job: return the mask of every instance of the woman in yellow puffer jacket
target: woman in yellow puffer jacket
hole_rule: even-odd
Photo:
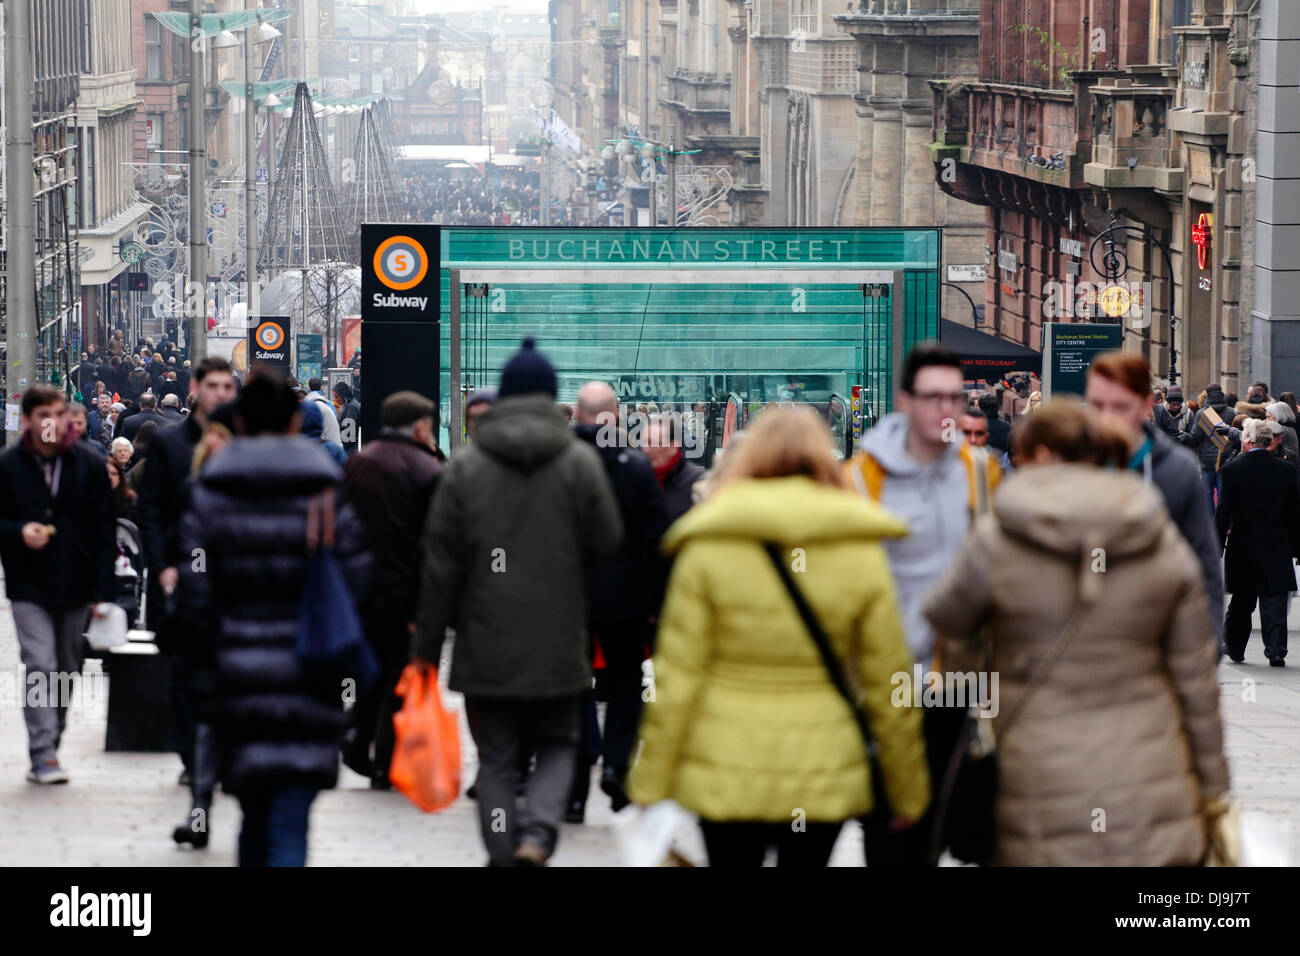
[[[632,798],[645,805],[670,798],[699,815],[711,865],[761,865],[768,846],[777,846],[779,865],[825,866],[842,823],[872,810],[872,787],[863,742],[851,709],[832,684],[815,645],[762,545],[772,541],[789,560],[793,578],[819,621],[867,712],[895,825],[907,826],[926,810],[929,789],[919,711],[891,705],[891,679],[912,669],[882,539],[906,534],[906,526],[881,507],[844,492],[828,430],[809,408],[766,410],[707,500],[686,514],[665,536],[663,550],[676,556],[656,642],[654,695],[645,707],[638,756],[629,780]]]

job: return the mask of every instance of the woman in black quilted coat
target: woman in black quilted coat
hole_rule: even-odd
[[[206,465],[195,482],[181,525],[180,608],[182,631],[194,654],[209,661],[216,673],[216,717],[220,777],[225,791],[239,797],[244,816],[239,841],[240,866],[302,866],[306,860],[308,815],[316,793],[337,783],[338,743],[346,724],[342,703],[344,687],[309,682],[294,652],[306,562],[308,503],[341,482],[341,471],[319,445],[299,435],[298,403],[290,388],[276,377],[254,376],[238,396],[237,438]],[[365,582],[369,556],[362,550],[360,526],[350,507],[339,504],[334,517],[334,551],[355,601]]]

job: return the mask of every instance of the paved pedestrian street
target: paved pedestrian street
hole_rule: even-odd
[[[24,780],[28,765],[20,699],[21,669],[8,602],[0,610],[0,780],[0,865],[113,866],[233,866],[240,809],[232,798],[218,794],[211,819],[212,843],[204,852],[180,849],[169,838],[172,828],[186,819],[189,790],[176,784],[181,765],[175,754],[105,753],[106,702],[99,662],[88,661],[80,699],[75,700],[59,757],[73,778],[67,786],[39,787]],[[1253,832],[1266,833],[1291,863],[1300,862],[1300,666],[1267,668],[1256,631],[1244,665],[1223,664],[1219,671],[1233,788]],[[484,863],[474,802],[463,796],[442,813],[424,814],[396,792],[371,792],[365,779],[343,768],[338,789],[321,794],[312,809],[309,866],[476,866]],[[593,783],[586,825],[565,825],[552,866],[598,866],[619,864],[618,826],[607,799]],[[831,865],[861,865],[861,833],[856,824],[844,828]],[[466,788],[473,779],[476,758],[463,722]],[[704,860],[699,839],[683,841],[682,852],[689,859]],[[1293,615],[1291,648],[1300,648],[1300,630]],[[447,694],[447,705],[461,710],[459,695]]]

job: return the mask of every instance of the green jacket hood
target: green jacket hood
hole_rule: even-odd
[[[555,401],[549,396],[542,394],[528,394],[501,399],[478,419],[476,444],[485,453],[511,467],[526,471],[532,471],[561,454],[575,439]]]
[[[687,512],[666,534],[662,546],[666,553],[675,553],[691,538],[727,537],[789,543],[859,538],[876,539],[904,537],[908,532],[905,523],[874,502],[861,499],[844,490],[819,484],[803,475],[779,478],[751,479],[725,487],[714,496]]]

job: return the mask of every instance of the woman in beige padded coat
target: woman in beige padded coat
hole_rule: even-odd
[[[1228,775],[1222,747],[1215,651],[1198,564],[1155,492],[1125,468],[1127,447],[1097,426],[1081,405],[1057,401],[1045,406],[1020,425],[1015,439],[1023,466],[997,489],[994,512],[978,522],[958,558],[927,599],[926,615],[955,652],[968,656],[981,634],[991,642],[992,668],[999,676],[997,731],[1000,773],[996,810],[998,864],[1026,866],[1063,865],[1165,866],[1198,865],[1206,851],[1205,804],[1227,795]],[[1075,635],[1004,734],[1001,727],[1027,692],[1030,676],[1065,629],[1074,608],[1084,606]]]

